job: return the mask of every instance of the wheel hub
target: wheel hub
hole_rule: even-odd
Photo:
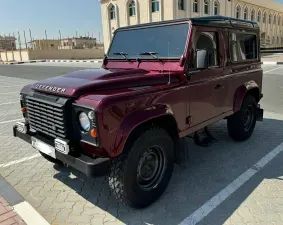
[[[244,128],[246,131],[249,130],[252,125],[254,114],[253,115],[253,110],[252,106],[248,106],[245,111],[244,114],[243,123],[244,121]]]
[[[137,180],[140,187],[144,189],[153,188],[159,183],[161,179],[164,172],[165,166],[165,156],[163,150],[159,147],[155,146],[148,149],[147,150],[140,159],[137,171]]]

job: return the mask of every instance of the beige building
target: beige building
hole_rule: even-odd
[[[16,49],[16,38],[13,36],[0,36],[0,50],[12,50]]]
[[[60,41],[58,40],[48,39],[45,39],[41,40],[34,40],[30,42],[28,42],[29,48],[36,50],[41,50],[54,49],[58,49],[59,45],[60,45]]]
[[[87,49],[94,48],[96,45],[96,38],[86,37],[81,37],[77,38],[70,38],[62,39],[61,42],[59,49]]]
[[[273,0],[127,0],[99,0],[101,4],[101,9],[105,52],[108,49],[113,33],[117,28],[125,26],[151,22],[181,18],[186,17],[197,17],[211,15],[220,15],[244,19],[255,21],[259,23],[261,30],[262,47],[272,48],[273,47],[283,47],[283,4],[277,3]]]

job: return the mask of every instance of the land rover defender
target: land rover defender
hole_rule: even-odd
[[[134,208],[146,207],[161,196],[170,181],[175,163],[182,163],[183,159],[179,143],[184,136],[193,135],[196,144],[203,146],[210,146],[215,140],[208,130],[206,126],[226,118],[229,136],[236,141],[244,141],[252,135],[257,121],[263,121],[263,111],[258,104],[262,97],[262,80],[263,72],[261,67],[259,26],[255,22],[219,16],[204,17],[157,22],[119,28],[115,31],[111,44],[100,69],[91,69],[73,72],[68,74],[40,81],[26,86],[21,90],[20,101],[24,122],[19,122],[13,127],[14,136],[28,142],[41,153],[44,158],[54,163],[62,163],[74,168],[91,177],[99,175],[103,170],[109,168],[109,186],[118,200]]]

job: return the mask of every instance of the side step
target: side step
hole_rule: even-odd
[[[206,127],[204,128],[199,130],[195,132],[194,136],[193,138],[196,145],[203,147],[208,147],[215,143],[217,141],[208,130],[208,128]]]

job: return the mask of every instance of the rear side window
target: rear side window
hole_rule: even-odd
[[[231,60],[234,62],[241,62],[241,61],[257,59],[258,55],[258,52],[257,39],[256,35],[250,34],[235,33],[231,33],[230,38],[230,50]]]

